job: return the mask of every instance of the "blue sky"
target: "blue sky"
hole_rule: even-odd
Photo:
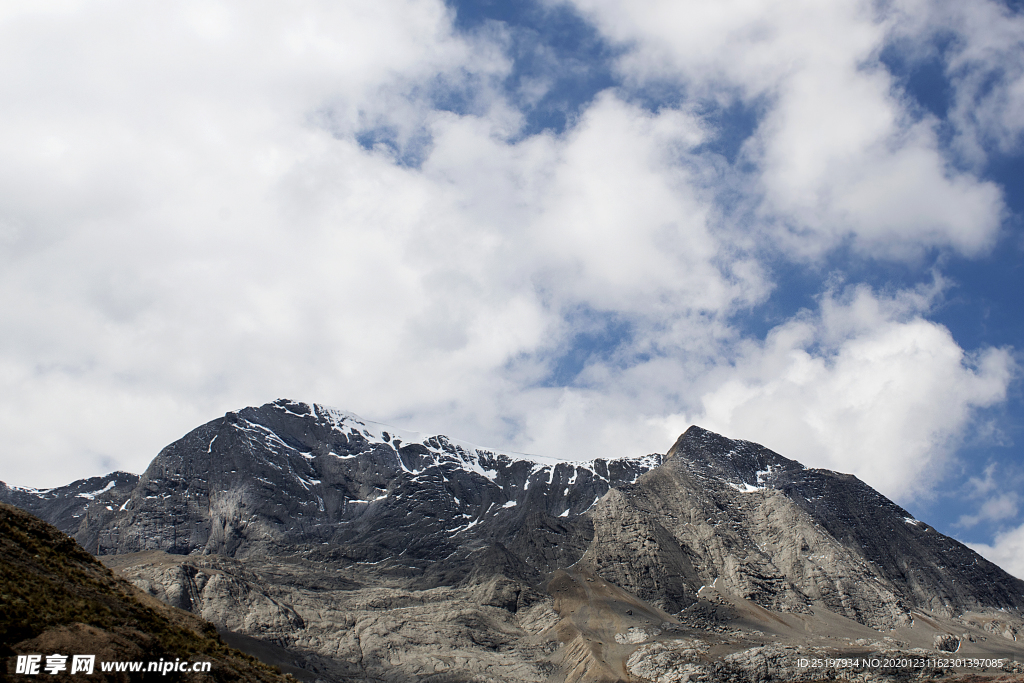
[[[761,443],[812,466],[852,472],[939,528],[1024,576],[1024,397],[1022,383],[1024,260],[1024,21],[1019,3],[904,0],[768,3],[592,0],[488,2],[306,0],[289,6],[233,2],[160,3],[111,0],[105,3],[8,3],[0,13],[0,377],[1,480],[17,485],[52,486],[119,468],[139,472],[163,445],[227,410],[284,396],[332,405],[405,428],[444,433],[485,445],[572,459],[663,452],[690,423]]]

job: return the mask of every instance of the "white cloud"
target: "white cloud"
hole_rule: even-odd
[[[429,306],[404,235],[414,230],[434,188],[380,155],[365,153],[352,139],[355,128],[388,112],[398,130],[420,126],[431,111],[410,105],[419,92],[502,76],[508,64],[492,45],[456,37],[442,2],[414,0],[384,3],[302,3],[285,7],[256,3],[186,3],[172,8],[156,3],[5,5],[0,34],[5,124],[0,133],[0,316],[5,321],[0,350],[3,379],[4,478],[16,483],[57,484],[98,472],[97,460],[138,471],[170,439],[225,410],[281,395],[338,397],[338,385],[351,382],[351,396],[366,386],[409,327],[408,320]],[[494,354],[529,337],[536,312],[509,294],[471,323],[506,326],[517,331],[490,343]]]
[[[922,2],[918,0],[902,0],[895,4],[901,15],[894,32],[916,53],[916,59],[935,57],[935,43],[943,44],[943,58],[952,88],[949,119],[956,134],[955,146],[965,159],[982,166],[991,150],[1007,153],[1019,152],[1024,141],[1024,60],[1019,59],[1024,46],[1024,16],[1010,9],[1005,3],[989,0],[966,3],[944,0],[940,2]]]
[[[995,463],[990,463],[983,471],[983,477],[969,477],[968,482],[969,490],[968,495],[974,498],[979,498],[987,496],[1000,485],[1000,479],[997,479],[996,474],[998,467]]]
[[[991,349],[969,356],[958,346],[946,328],[922,318],[911,305],[915,298],[884,298],[860,286],[842,298],[824,297],[819,314],[808,314],[775,328],[763,344],[748,344],[731,367],[717,372],[718,385],[702,396],[703,409],[694,421],[708,428],[738,437],[754,439],[806,465],[853,473],[888,496],[907,501],[926,493],[945,473],[951,454],[972,420],[974,410],[1001,402],[1017,369],[1008,350]]]
[[[806,465],[853,473],[886,495],[906,503],[928,496],[955,463],[956,449],[973,428],[978,410],[1001,403],[1018,370],[1008,349],[990,349],[970,354],[961,349],[946,328],[921,317],[944,292],[945,283],[939,279],[934,285],[883,295],[861,286],[822,296],[817,311],[806,311],[773,329],[763,343],[742,339],[726,324],[696,315],[679,318],[677,326],[643,329],[611,359],[592,359],[573,387],[528,390],[506,413],[520,418],[521,450],[577,454],[662,452],[692,423],[732,437],[754,440]],[[986,520],[1006,519],[1012,496],[985,507]]]
[[[985,501],[975,515],[962,515],[955,525],[966,529],[972,527],[984,521],[993,522],[999,522],[1016,517],[1018,511],[1019,495],[1012,490],[992,497]]]
[[[984,557],[998,565],[1011,574],[1024,580],[1024,524],[1019,527],[1002,532],[996,535],[993,544],[980,544],[970,543],[966,544]]]
[[[981,476],[968,477],[966,485],[959,490],[958,497],[980,502],[975,513],[962,515],[953,526],[961,528],[972,528],[981,523],[1004,522],[1016,517],[1019,510],[1020,495],[1017,490],[1019,486],[1019,478],[1005,467],[993,462],[985,466]]]
[[[768,227],[764,238],[793,255],[815,257],[849,239],[857,250],[878,258],[915,258],[931,246],[949,247],[970,256],[991,248],[1000,224],[1002,200],[998,187],[952,168],[939,147],[934,119],[916,120],[905,98],[878,59],[899,14],[878,14],[877,3],[853,0],[826,3],[788,2],[749,3],[743,0],[716,2],[654,0],[626,3],[610,0],[574,0],[573,4],[593,18],[607,36],[629,48],[619,64],[623,72],[639,82],[678,81],[692,95],[727,101],[733,98],[765,108],[762,120],[744,151],[757,166],[753,182],[759,182],[763,200],[759,214]]]

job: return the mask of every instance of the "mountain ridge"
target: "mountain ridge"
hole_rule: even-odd
[[[554,572],[570,570],[583,587],[592,576],[627,591],[648,608],[712,626],[719,607],[708,606],[706,591],[780,615],[811,619],[827,613],[885,634],[913,628],[923,620],[974,620],[1012,640],[1024,631],[1024,583],[913,516],[850,474],[808,468],[756,443],[731,439],[692,425],[665,454],[629,459],[568,462],[496,452],[439,435],[421,435],[370,422],[346,412],[282,399],[229,413],[196,428],[161,451],[142,475],[99,477],[48,491],[0,488],[0,498],[16,496],[57,519],[90,551],[108,558],[152,594],[244,633],[302,650],[313,666],[358,675],[329,656],[331,639],[352,637],[338,627],[350,618],[326,617],[319,600],[367,616],[355,619],[381,619],[373,605],[415,604],[437,591],[495,631],[488,637],[506,643],[509,631],[554,619],[544,588]],[[409,662],[409,672],[433,660],[428,648]],[[536,654],[535,633],[518,652]],[[591,649],[575,639],[572,651],[583,657]],[[367,644],[351,642],[353,657]]]
[[[853,476],[806,467],[756,443],[731,439],[692,425],[663,456],[574,462],[490,450],[440,435],[425,435],[366,420],[346,411],[281,399],[264,406],[233,411],[202,425],[162,450],[142,475],[117,472],[49,490],[0,488],[0,498],[52,521],[97,555],[156,550],[177,554],[200,552],[243,556],[266,545],[317,544],[348,548],[351,560],[378,562],[409,554],[409,569],[423,570],[454,555],[496,543],[525,559],[537,577],[586,557],[604,562],[589,530],[596,506],[608,506],[607,519],[659,514],[663,517],[645,532],[686,541],[673,554],[671,576],[687,577],[685,586],[661,595],[680,608],[730,555],[700,550],[706,542],[680,527],[668,532],[665,525],[673,515],[659,502],[672,498],[693,517],[696,509],[720,519],[709,528],[718,536],[731,534],[722,525],[749,525],[761,501],[782,494],[773,505],[823,531],[846,549],[849,563],[867,562],[913,604],[951,613],[972,608],[979,601],[968,585],[992,581],[991,563],[924,523]],[[988,591],[982,600],[996,607],[1024,608],[1024,583],[1007,575],[995,584],[1016,588]],[[926,568],[901,566],[911,547],[927,550],[930,565],[955,564],[966,576],[958,581]],[[787,561],[747,547],[747,561],[770,583],[778,572],[768,566]],[[540,528],[564,543],[539,544],[517,531]],[[659,496],[644,490],[643,515],[637,506],[638,479],[652,477]],[[799,601],[777,602],[799,610]],[[738,548],[750,541],[734,537]],[[728,507],[738,515],[721,515]],[[669,482],[655,482],[670,473]]]

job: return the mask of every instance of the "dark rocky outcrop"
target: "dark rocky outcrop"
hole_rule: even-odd
[[[114,475],[43,492],[3,487],[0,498],[41,515],[78,539],[89,551],[99,555],[158,550],[174,554],[216,553],[240,557],[285,545],[326,545],[342,549],[348,560],[376,562],[402,554],[405,567],[424,569],[460,551],[500,543],[525,559],[539,573],[576,561],[589,532],[580,516],[611,488],[630,482],[659,463],[662,456],[586,463],[539,462],[484,450],[440,436],[407,435],[332,409],[281,400],[258,408],[247,408],[202,425],[163,450],[141,477]]]

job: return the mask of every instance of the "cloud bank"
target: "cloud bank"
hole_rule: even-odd
[[[748,346],[717,388],[702,397],[703,413],[699,420],[724,433],[757,435],[781,452],[811,466],[853,473],[889,496],[906,501],[927,492],[946,474],[949,460],[977,409],[1001,403],[1016,369],[1012,354],[1006,349],[988,349],[976,354],[965,354],[945,328],[921,317],[922,296],[879,297],[862,285],[838,300],[829,294],[821,299],[819,312],[799,317],[772,330],[765,342]]]

